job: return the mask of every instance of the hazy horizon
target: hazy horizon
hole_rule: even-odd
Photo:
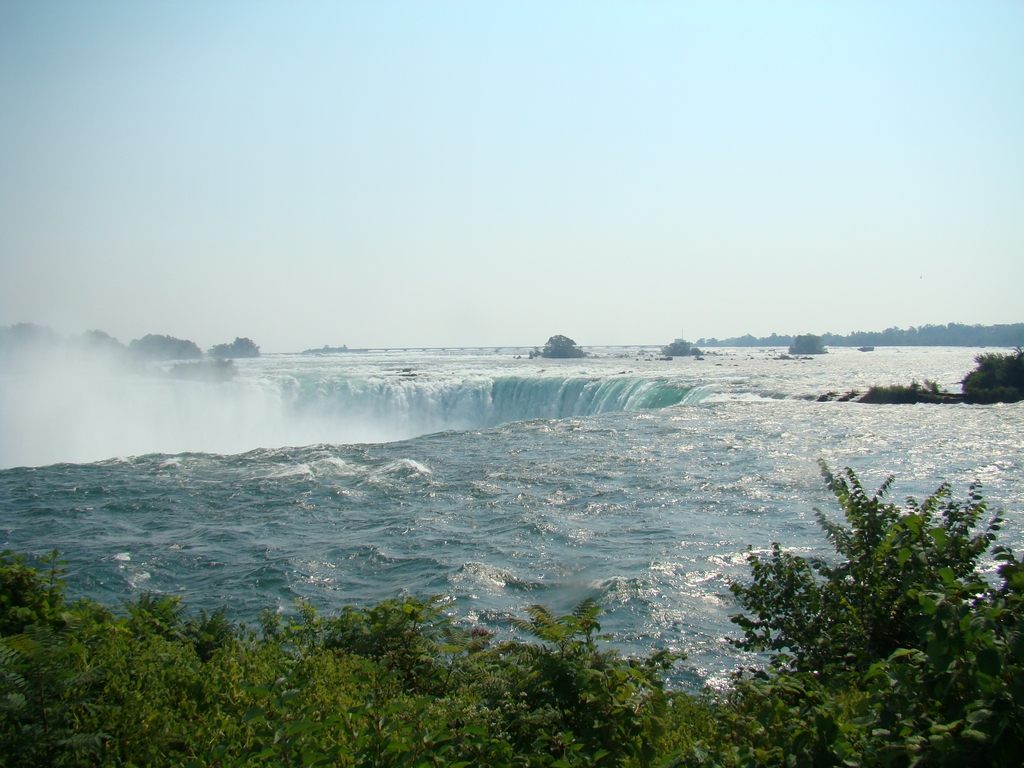
[[[343,343],[328,343],[309,346],[303,349],[283,349],[267,350],[260,347],[261,354],[298,354],[309,351],[317,352],[326,347],[337,349],[347,347],[350,351],[453,350],[503,350],[520,350],[543,347],[548,339],[536,343],[524,344],[497,344],[443,345],[428,346],[403,344],[377,345],[361,348]],[[89,336],[94,333],[107,333],[102,329],[89,329],[79,334],[61,334],[51,327],[30,323],[19,323],[9,326],[0,326],[0,332],[18,325],[31,325],[45,333],[52,332],[55,336],[20,340],[28,345],[27,352],[33,346],[46,346],[53,341],[59,344],[80,342],[93,347],[94,351],[104,354],[110,351],[102,346],[96,346],[96,340]],[[666,346],[672,339],[664,339],[618,343],[592,342],[578,342],[579,346],[586,348],[619,348],[623,347],[654,348]],[[754,335],[746,334],[719,337],[712,334],[705,337],[687,339],[691,342],[713,340],[715,346],[720,346],[723,342]],[[965,346],[1013,348],[1014,344],[990,343],[967,344],[963,342],[945,345],[932,342],[924,346]],[[783,339],[801,334],[788,331],[780,333],[775,332],[754,337],[758,339],[765,339],[775,335]],[[217,342],[224,345],[240,338],[247,339],[259,346],[259,340],[242,335]],[[858,329],[852,333],[880,333],[889,329]],[[120,339],[109,334],[110,338],[128,347],[135,339]],[[214,344],[196,344],[205,354],[209,354]],[[1021,322],[977,327],[1021,326]],[[140,336],[166,336],[170,334],[147,333]],[[944,328],[951,324],[937,324],[931,327]],[[831,331],[818,331],[816,335],[827,335]],[[194,338],[181,340],[195,342]],[[889,343],[886,346],[901,346]],[[917,346],[912,343],[903,346]],[[163,361],[167,358],[157,358]]]
[[[668,343],[672,338],[866,331],[951,322],[988,325],[1019,322],[1024,247],[1024,5],[1007,3],[489,3],[12,3],[0,4],[0,326],[29,321],[68,335],[99,328],[125,343],[151,332],[194,340],[202,349],[246,335],[270,353],[321,347],[533,347],[561,333],[585,346]]]

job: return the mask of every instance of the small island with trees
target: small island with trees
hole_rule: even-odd
[[[661,348],[661,353],[665,358],[684,357],[690,356],[698,357],[702,354],[701,350],[682,338],[677,338],[672,343]]]
[[[44,352],[61,355],[101,354],[112,372],[123,375],[156,375],[181,380],[211,383],[227,382],[239,375],[233,359],[260,357],[260,347],[247,337],[236,337],[233,342],[214,345],[205,355],[196,342],[167,335],[148,334],[126,345],[101,330],[89,330],[79,335],[66,337],[56,333],[51,328],[28,323],[6,327],[0,326],[0,368],[16,368],[35,353]]]
[[[216,345],[207,352],[212,358],[224,360],[246,358],[256,358],[260,356],[260,347],[255,344],[251,339],[236,337],[234,341],[230,344],[224,343]]]
[[[153,361],[161,361],[200,359],[204,356],[202,351],[193,341],[178,339],[170,336],[149,334],[139,339],[133,340],[128,347],[129,351],[139,357]]]
[[[535,348],[528,356],[532,358],[538,357],[559,359],[578,358],[586,357],[586,353],[579,347],[573,339],[563,335],[556,335],[549,338],[543,350]]]
[[[827,350],[823,344],[821,337],[813,334],[797,335],[789,347],[789,354],[804,355],[813,355],[826,354]]]

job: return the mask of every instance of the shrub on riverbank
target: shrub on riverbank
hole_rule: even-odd
[[[489,632],[454,627],[437,600],[397,599],[366,609],[348,608],[336,617],[323,617],[307,603],[292,620],[265,613],[260,633],[229,624],[221,613],[186,616],[177,597],[145,595],[126,605],[128,616],[118,617],[91,601],[65,606],[56,562],[49,581],[8,552],[0,566],[6,633],[0,646],[0,764],[13,766],[90,765],[204,766],[281,765],[429,765],[534,766],[651,765],[669,701],[660,678],[675,657],[663,652],[637,661],[598,646],[600,606],[586,600],[570,615],[557,616],[538,606],[514,625],[538,642],[496,642]]]
[[[1024,400],[1024,351],[1020,349],[1010,354],[992,353],[980,355],[975,358],[976,366],[962,381],[962,394],[940,390],[937,384],[926,380],[923,386],[914,381],[910,385],[872,386],[858,402],[880,404],[949,403],[961,402],[987,404],[1002,402],[1011,403]]]
[[[975,358],[977,368],[965,377],[962,384],[965,400],[973,403],[1016,402],[1024,400],[1024,350],[1018,348],[1015,353],[1007,354],[992,353],[980,355]]]
[[[823,469],[848,525],[837,524],[818,511],[819,522],[840,557],[837,563],[795,556],[775,545],[769,556],[749,555],[753,580],[732,590],[748,613],[734,619],[744,631],[741,647],[772,651],[770,670],[739,678],[724,705],[719,743],[729,745],[733,761],[697,761],[690,764],[750,765],[1017,766],[1024,751],[1024,566],[1006,547],[991,548],[1003,519],[998,514],[980,533],[975,530],[986,509],[978,486],[972,486],[965,502],[954,502],[948,484],[921,503],[909,498],[906,509],[885,501],[892,477],[872,496],[865,491],[851,470],[838,477]],[[1001,583],[993,587],[979,570],[983,557],[995,555]]]

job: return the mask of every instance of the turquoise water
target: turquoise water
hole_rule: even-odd
[[[443,594],[458,620],[504,630],[508,616],[538,601],[563,611],[585,597],[597,597],[608,609],[604,627],[627,653],[666,647],[689,654],[680,680],[715,682],[742,660],[725,640],[732,633],[730,580],[743,577],[746,548],[765,549],[774,540],[803,553],[826,551],[813,521],[814,506],[836,515],[816,462],[855,467],[870,487],[896,473],[895,496],[925,495],[947,480],[962,494],[970,480],[981,479],[990,503],[1010,513],[1002,540],[1020,546],[1024,495],[1024,406],[880,406],[812,401],[817,393],[918,378],[950,385],[970,369],[974,349],[903,349],[864,354],[843,349],[810,361],[778,361],[774,351],[733,350],[706,360],[661,362],[614,350],[584,361],[529,361],[491,354],[388,353],[326,357],[277,355],[240,363],[240,377],[226,384],[169,381],[158,374],[129,378],[82,370],[45,386],[25,372],[3,376],[0,510],[2,546],[34,554],[58,547],[70,562],[70,589],[113,605],[146,589],[183,595],[193,608],[226,605],[235,618],[252,620],[265,606],[292,611],[294,598],[307,598],[327,609],[407,594]]]

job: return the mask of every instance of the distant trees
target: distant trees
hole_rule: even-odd
[[[105,349],[121,353],[127,350],[127,347],[115,338],[103,331],[99,330],[90,330],[83,333],[78,339],[79,343],[91,349]]]
[[[880,332],[854,332],[842,337],[825,334],[824,343],[834,346],[981,346],[1012,347],[1024,345],[1024,323],[1008,324],[987,326],[950,323],[946,325],[925,325],[904,330],[893,327]]]
[[[822,335],[823,344],[834,347],[887,346],[970,346],[1009,347],[1024,346],[1024,323],[1006,324],[987,326],[950,323],[946,325],[926,325],[901,329],[893,327],[879,332],[853,332],[844,336],[828,333]],[[699,339],[697,343],[703,346],[749,347],[754,346],[786,346],[793,342],[793,336],[773,334],[766,337],[755,337],[749,334],[720,340],[716,338]]]
[[[50,328],[29,323],[22,323],[10,326],[0,326],[0,365],[19,365],[32,354],[44,353],[71,356],[89,353],[100,353],[126,370],[135,370],[149,362],[161,362],[187,360],[200,360],[205,356],[196,342],[164,335],[148,334],[125,345],[104,331],[91,329],[79,335],[64,337]],[[233,342],[216,345],[209,350],[209,356],[218,360],[260,357],[260,347],[248,338],[236,337]]]
[[[140,339],[133,340],[129,345],[129,350],[140,357],[150,360],[176,360],[201,359],[203,355],[202,350],[193,342],[189,340],[183,340],[168,336],[149,334]]]
[[[353,351],[366,351],[364,350],[349,350],[346,344],[339,347],[332,347],[328,345],[324,345],[322,348],[314,349],[312,348],[304,350],[302,354],[322,354],[320,355],[345,353]]]
[[[677,338],[674,342],[666,346],[661,349],[661,354],[667,357],[679,357],[692,356],[697,357],[702,354],[701,350],[685,340]]]
[[[578,346],[574,340],[563,335],[556,335],[549,338],[544,348],[541,352],[541,356],[547,358],[581,358],[586,356],[586,353]]]
[[[662,348],[661,353],[666,356],[688,356],[691,352],[692,346],[690,342],[681,339],[677,339],[672,343]]]
[[[50,328],[46,326],[40,326],[33,323],[21,323],[13,325],[0,327],[0,349],[14,348],[21,346],[26,347],[32,345],[40,346],[47,345],[54,346],[60,342],[60,337]]]
[[[260,357],[260,347],[255,344],[251,339],[236,337],[234,341],[230,344],[224,343],[216,345],[209,350],[208,354],[213,357],[219,359],[252,358]]]
[[[810,334],[796,336],[789,348],[789,354],[801,354],[805,355],[816,354],[826,354],[826,350],[822,342],[821,336]]]

